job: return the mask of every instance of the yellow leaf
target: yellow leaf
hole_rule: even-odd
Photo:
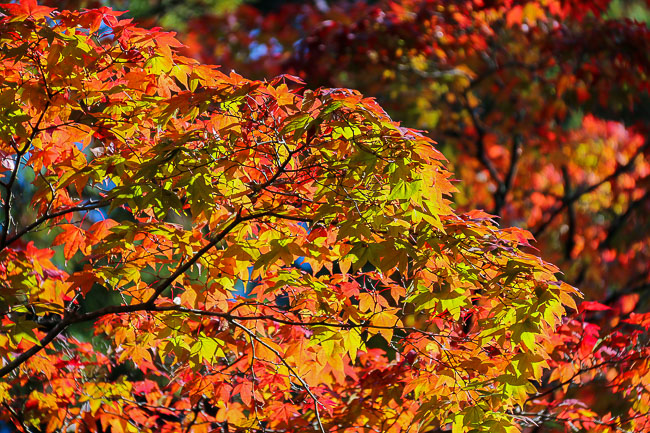
[[[463,420],[464,416],[465,415],[461,413],[455,415],[454,420],[452,426],[452,433],[463,433],[465,429],[464,428]]]
[[[376,303],[372,295],[368,293],[364,292],[359,294],[359,309],[361,312],[372,311],[374,312],[375,310]]]
[[[394,327],[402,325],[400,319],[397,318],[394,313],[395,311],[384,310],[374,315],[373,316],[370,321],[371,328],[370,331],[372,333],[377,333],[381,335],[385,338],[387,342],[391,342],[394,330]]]
[[[351,329],[342,331],[343,343],[344,347],[349,354],[350,358],[353,363],[356,358],[358,349],[362,348],[362,341],[359,332],[355,327]]]

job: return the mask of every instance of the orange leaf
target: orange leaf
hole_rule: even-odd
[[[72,224],[65,224],[60,227],[64,230],[56,237],[53,242],[54,245],[64,245],[64,256],[66,260],[70,260],[79,249],[83,254],[87,254],[89,248],[86,244],[86,236],[84,230]]]

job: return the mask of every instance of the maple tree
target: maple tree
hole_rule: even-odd
[[[637,301],[646,279],[647,239],[621,235],[645,226],[640,210],[647,206],[645,129],[603,120],[602,100],[620,121],[634,117],[625,107],[638,102],[647,79],[645,56],[613,56],[624,40],[630,51],[647,39],[643,25],[617,26],[593,15],[609,3],[511,2],[408,2],[316,8],[303,4],[266,16],[246,6],[227,16],[203,16],[189,24],[184,49],[171,33],[138,28],[108,8],[58,12],[29,0],[1,6],[5,14],[0,20],[2,199],[0,381],[3,419],[23,431],[387,431],[504,431],[531,430],[646,431],[648,423],[648,316]],[[256,82],[179,55],[178,50],[260,79],[290,72],[305,77],[309,85],[359,88],[408,125],[429,129],[463,181],[452,185],[451,174],[431,137],[393,122],[377,103],[352,90],[312,88],[290,74]],[[612,288],[610,306],[595,302],[574,303],[575,288],[557,279],[558,269],[533,255],[527,230],[499,228],[490,215],[471,208],[485,208],[501,217],[501,226],[517,223],[537,233],[542,254],[563,265],[564,277],[594,299]],[[618,407],[597,408],[592,395],[605,389],[619,397]],[[576,126],[566,125],[576,103],[587,113]],[[578,61],[571,54],[572,42],[586,51]],[[562,321],[566,305],[578,313]]]
[[[522,229],[500,229],[485,212],[455,213],[447,197],[455,190],[440,154],[427,136],[394,123],[374,101],[348,90],[301,91],[298,78],[284,75],[270,82],[248,80],[234,73],[226,75],[175,53],[179,43],[168,32],[140,29],[107,8],[62,13],[28,0],[1,6],[2,83],[2,231],[0,239],[3,332],[0,336],[3,418],[23,431],[368,431],[425,431],[452,424],[455,430],[516,431],[514,410],[535,390],[528,380],[539,380],[550,358],[545,347],[576,291],[555,278],[556,268],[524,250],[531,236]],[[84,338],[71,327],[86,323],[95,334]],[[106,300],[94,309],[88,300],[99,291]]]
[[[405,0],[362,3],[329,2],[329,10],[309,4],[289,5],[268,14],[246,5],[233,13],[220,16],[207,14],[192,21],[182,39],[189,55],[260,78],[288,72],[303,77],[310,86],[351,87],[376,98],[387,111],[408,126],[427,129],[462,181],[453,199],[458,209],[483,208],[498,216],[502,225],[515,225],[530,230],[537,239],[536,247],[563,271],[562,279],[580,288],[588,298],[553,338],[551,367],[528,402],[520,424],[532,431],[648,431],[648,290],[650,286],[648,220],[650,213],[648,123],[648,25],[626,18],[626,10],[643,10],[643,2],[595,1],[461,1]]]

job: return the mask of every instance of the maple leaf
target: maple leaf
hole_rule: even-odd
[[[81,251],[84,255],[88,253],[90,245],[87,244],[85,230],[73,224],[65,224],[60,227],[63,231],[53,240],[53,245],[62,245],[64,246],[63,250],[65,259],[70,260],[75,255],[77,251]]]
[[[0,242],[0,302],[7,311],[0,316],[0,399],[7,409],[0,420],[43,431],[96,429],[128,432],[269,430],[286,433],[340,429],[400,432],[450,429],[455,432],[550,430],[646,431],[647,424],[648,320],[643,312],[648,252],[645,234],[649,163],[644,129],[627,117],[647,87],[647,27],[600,15],[608,2],[451,2],[412,0],[374,4],[332,2],[330,9],[291,5],[265,15],[250,6],[197,18],[183,35],[140,27],[107,8],[56,12],[31,0],[3,5],[0,152],[3,173]],[[199,52],[204,60],[217,52],[230,75],[188,57]],[[243,76],[278,76],[267,81],[249,80]],[[333,87],[302,90],[304,83]],[[61,244],[63,260],[51,248]],[[593,399],[614,394],[597,406]]]

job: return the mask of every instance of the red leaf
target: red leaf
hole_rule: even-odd
[[[592,301],[584,301],[586,302],[582,302],[579,306],[579,311],[580,313],[586,311],[602,311],[611,310],[612,308],[598,302]]]

